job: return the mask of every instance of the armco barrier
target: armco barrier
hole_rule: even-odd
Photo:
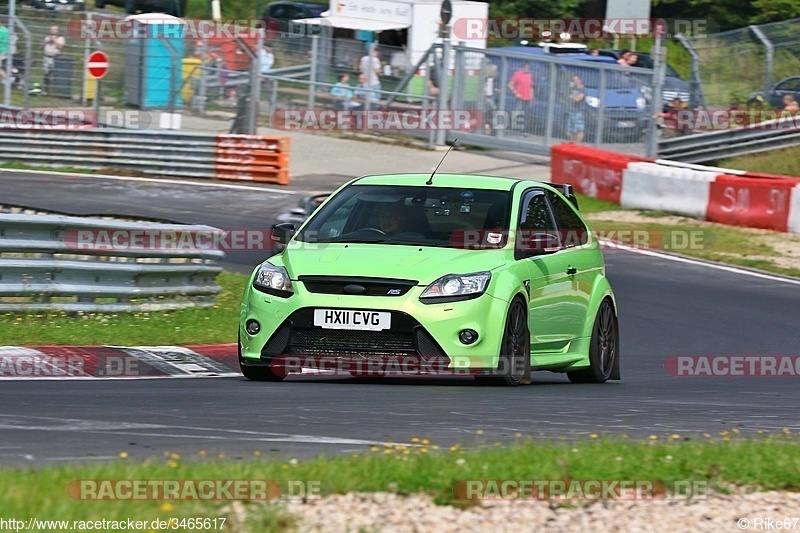
[[[45,166],[62,166],[100,170],[111,168],[124,168],[148,175],[211,179],[242,180],[274,183],[284,185],[289,184],[289,138],[242,135],[198,135],[174,132],[137,130],[114,130],[110,129],[66,131],[24,130],[0,130],[0,161],[20,161],[27,164]]]
[[[210,236],[221,231],[211,227],[122,221],[53,215],[0,214],[0,311],[59,311],[111,312],[150,311],[214,305],[213,296],[221,290],[214,278],[222,269],[219,263],[224,257],[224,251],[182,245],[177,237]],[[146,247],[150,235],[165,246]]]
[[[770,175],[661,160],[651,160],[609,152],[586,146],[565,143],[552,148],[552,181],[572,184],[580,193],[619,204],[623,207],[660,210],[726,224],[800,233],[800,178]]]

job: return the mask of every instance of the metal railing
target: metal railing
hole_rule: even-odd
[[[179,241],[170,239],[178,235],[213,234],[221,231],[211,227],[122,221],[51,215],[0,214],[0,311],[131,312],[213,306],[213,296],[221,290],[214,278],[222,269],[218,262],[224,258],[224,251],[177,245]],[[159,243],[173,243],[174,246],[136,246],[124,244],[137,235],[141,236],[142,244],[148,243],[147,235]]]
[[[245,135],[201,135],[162,131],[108,129],[51,131],[43,130],[0,130],[0,161],[9,160],[40,166],[67,166],[76,168],[99,170],[110,168],[124,168],[150,175],[195,178],[259,181],[288,184],[288,139]]]
[[[765,152],[800,145],[800,129],[795,126],[794,120],[777,120],[760,123],[756,126],[718,131],[663,140],[659,141],[658,154],[660,158],[690,163],[699,163],[719,160],[725,158]]]

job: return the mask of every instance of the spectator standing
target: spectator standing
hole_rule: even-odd
[[[580,76],[574,74],[573,81],[569,83],[568,106],[568,117],[567,132],[572,143],[583,143],[585,132],[585,122],[582,108],[583,108],[585,97],[585,88]]]
[[[44,80],[46,88],[50,89],[51,80],[56,58],[61,52],[65,44],[65,40],[63,36],[59,35],[59,27],[55,26],[51,26],[49,35],[44,39],[43,56],[43,62]]]
[[[382,72],[381,62],[378,56],[378,51],[377,48],[371,54],[367,54],[362,57],[359,63],[359,71],[366,76],[368,84],[369,84],[371,89],[379,91],[381,90],[380,76]]]
[[[523,117],[523,124],[527,127],[528,120],[527,118],[530,113],[530,107],[533,101],[535,94],[533,83],[533,77],[530,71],[530,66],[526,61],[520,69],[513,74],[508,83],[508,87],[515,99],[512,106],[513,111],[515,111],[517,115],[521,113]],[[517,120],[516,116],[512,118],[512,123],[516,124]],[[527,137],[527,130],[522,134]]]
[[[272,49],[269,45],[265,43],[259,52],[260,74],[265,75],[269,73],[272,69],[275,62],[275,58]]]

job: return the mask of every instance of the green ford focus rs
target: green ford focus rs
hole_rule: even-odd
[[[351,181],[332,194],[298,230],[291,224],[275,225],[272,237],[282,249],[254,270],[242,299],[239,333],[239,361],[244,376],[251,380],[278,381],[292,373],[309,372],[361,376],[422,375],[471,375],[486,383],[509,385],[528,383],[532,369],[566,373],[572,382],[597,383],[619,378],[619,343],[616,300],[608,281],[599,244],[579,214],[571,187],[499,177],[445,174],[368,175]]]

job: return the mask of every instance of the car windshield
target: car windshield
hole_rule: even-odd
[[[505,191],[425,186],[352,185],[341,191],[319,210],[296,237],[298,241],[318,243],[373,243],[479,249],[503,247],[507,235],[510,205],[509,192]]]

